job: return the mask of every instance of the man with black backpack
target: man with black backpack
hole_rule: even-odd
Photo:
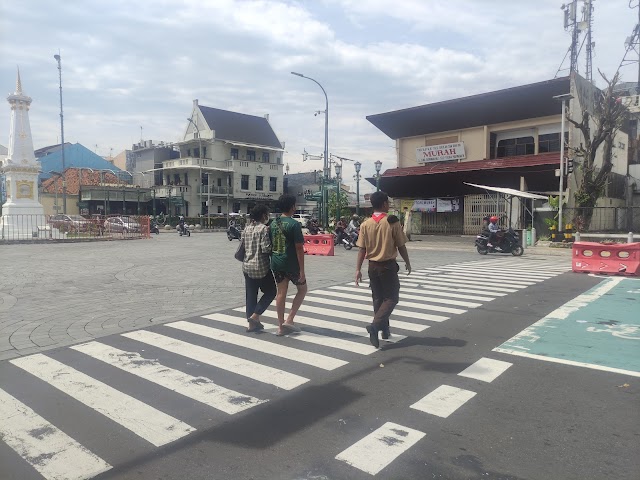
[[[296,211],[296,198],[291,195],[282,195],[278,201],[278,206],[282,214],[272,221],[270,227],[272,246],[271,266],[277,285],[276,305],[279,327],[277,335],[280,336],[301,330],[294,324],[294,318],[306,295],[307,288],[304,265],[304,239],[300,223],[291,218]],[[297,288],[297,293],[292,301],[292,305],[286,320],[284,314],[289,282],[293,283]]]

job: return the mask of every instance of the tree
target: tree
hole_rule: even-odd
[[[578,147],[570,148],[574,155],[580,159],[579,166],[578,187],[574,197],[576,206],[580,212],[575,219],[576,227],[580,230],[588,230],[597,201],[602,195],[607,184],[608,177],[613,167],[613,149],[615,136],[622,126],[626,117],[627,109],[614,94],[614,89],[619,79],[619,71],[609,80],[601,71],[600,74],[608,86],[602,91],[596,90],[591,107],[593,113],[590,113],[589,105],[582,105],[582,117],[580,123],[567,115],[567,120],[581,132],[583,140]],[[597,151],[602,146],[602,162],[600,166],[595,165]],[[595,128],[592,133],[592,123]]]
[[[336,204],[336,194],[335,190],[329,192],[328,207],[328,213],[330,218],[335,218],[337,205]],[[349,213],[348,210],[348,198],[346,192],[341,192],[339,205],[340,211],[340,217],[341,217]]]

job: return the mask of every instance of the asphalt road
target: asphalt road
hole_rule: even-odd
[[[44,478],[155,479],[361,479],[373,477],[388,479],[636,479],[639,470],[640,418],[638,399],[640,369],[634,362],[636,335],[631,317],[619,325],[611,322],[637,307],[636,282],[603,288],[606,279],[570,273],[569,258],[532,255],[481,257],[465,250],[467,243],[414,245],[411,251],[415,272],[404,280],[401,302],[392,318],[392,340],[377,351],[370,346],[364,328],[368,314],[368,291],[349,284],[355,253],[340,250],[334,258],[310,257],[310,293],[300,314],[301,334],[280,339],[268,332],[252,336],[243,333],[241,282],[237,280],[237,263],[228,261],[235,246],[203,234],[184,239],[162,235],[150,242],[122,242],[138,256],[133,267],[155,272],[139,290],[151,291],[163,268],[151,261],[153,249],[165,248],[171,268],[181,262],[198,271],[198,262],[217,275],[195,274],[200,284],[224,277],[238,284],[206,311],[99,334],[95,340],[23,354],[0,363],[0,432],[0,478],[27,480]],[[586,293],[590,305],[605,300],[612,302],[595,312],[578,310],[565,317],[588,330],[564,335],[553,321],[568,312],[566,304]],[[613,329],[616,335],[592,332],[587,325]],[[537,356],[512,355],[520,349],[539,352]],[[611,352],[604,359],[590,354],[599,350]],[[201,248],[214,243],[215,254]],[[612,298],[619,286],[624,296]],[[93,253],[98,270],[104,266]]]

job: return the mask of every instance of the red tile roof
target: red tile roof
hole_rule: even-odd
[[[382,175],[383,178],[394,177],[428,175],[455,172],[496,169],[516,168],[546,165],[559,165],[559,152],[552,152],[543,154],[508,157],[494,159],[454,163],[433,163],[419,166],[391,169],[385,171]]]

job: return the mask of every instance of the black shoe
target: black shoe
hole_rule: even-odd
[[[369,334],[371,343],[375,348],[379,348],[379,345],[378,332],[374,326],[372,325],[368,325],[367,324],[366,329]]]
[[[390,336],[390,332],[389,328],[381,330],[383,331],[382,332],[381,336],[383,338],[381,339],[388,340]]]

